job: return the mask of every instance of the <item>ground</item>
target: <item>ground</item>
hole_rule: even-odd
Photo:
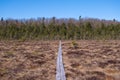
[[[56,72],[56,63],[59,41],[16,41],[10,40],[12,41],[0,41],[0,80],[55,80]],[[77,43],[77,47],[75,47],[72,45],[72,41],[62,41],[63,60],[66,76],[67,80],[120,80],[120,40],[80,40],[74,42]]]

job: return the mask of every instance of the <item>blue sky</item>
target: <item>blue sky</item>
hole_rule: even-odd
[[[78,19],[79,16],[82,16],[83,18],[87,17],[94,18],[104,19],[111,20],[115,18],[116,19],[120,21],[120,0],[0,0],[0,17],[7,18],[19,19],[24,18],[31,18],[44,17],[49,18],[54,16],[58,18],[70,18],[70,17]]]

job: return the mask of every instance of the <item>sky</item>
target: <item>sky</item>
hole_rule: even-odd
[[[120,21],[120,0],[0,0],[0,17],[2,17],[6,19],[8,18],[19,19],[23,19],[36,18],[41,17],[50,18],[54,16],[54,17],[59,18],[74,18],[78,19],[80,15],[83,18],[97,18],[102,19],[111,20],[115,19]]]

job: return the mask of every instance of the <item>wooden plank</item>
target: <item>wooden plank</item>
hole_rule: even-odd
[[[56,80],[66,80],[65,72],[63,63],[62,58],[62,50],[61,41],[59,42],[59,46],[57,60],[56,73]]]

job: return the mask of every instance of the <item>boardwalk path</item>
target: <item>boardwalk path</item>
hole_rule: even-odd
[[[62,58],[62,53],[61,40],[59,43],[58,55],[57,60],[56,75],[56,80],[66,80],[64,68]]]

